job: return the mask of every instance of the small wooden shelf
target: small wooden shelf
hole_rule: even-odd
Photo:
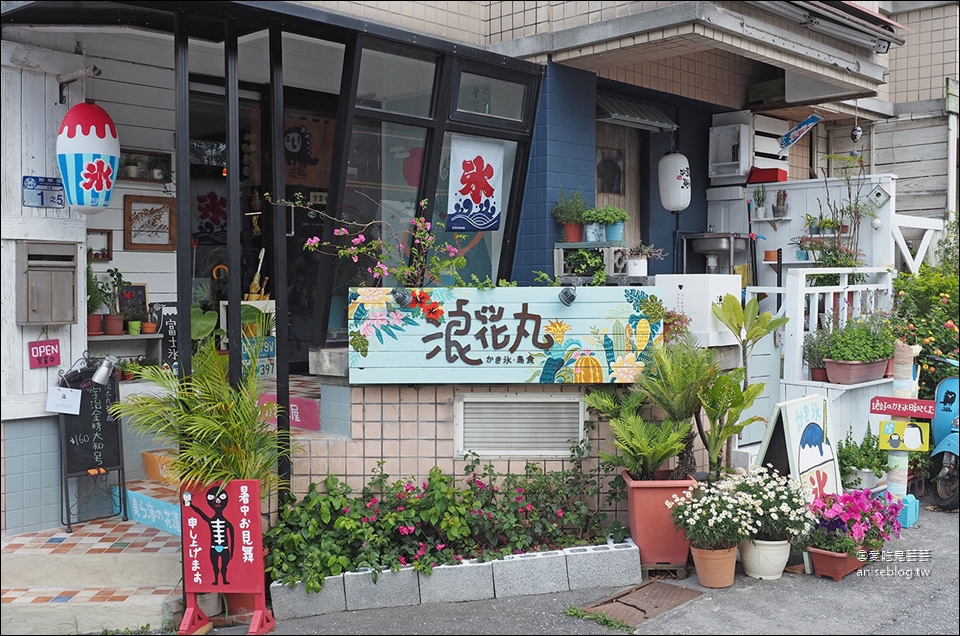
[[[111,335],[87,336],[87,341],[92,342],[119,341],[126,341],[151,340],[163,338],[163,334],[159,333],[154,334],[140,334],[136,335],[126,334]]]
[[[798,266],[815,266],[817,263],[813,260],[807,260],[803,261],[792,259],[794,260],[786,260],[786,259],[779,262],[783,265]],[[763,263],[768,265],[775,266],[778,264],[777,261],[762,261]]]

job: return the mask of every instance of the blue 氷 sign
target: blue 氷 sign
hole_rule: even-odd
[[[412,298],[405,304],[399,304],[391,288],[351,288],[348,303],[349,380],[354,384],[573,383],[632,383],[648,364],[654,344],[662,337],[664,307],[659,287],[589,287],[576,289],[576,299],[568,306],[559,300],[560,287],[487,289],[438,287],[409,290]]]

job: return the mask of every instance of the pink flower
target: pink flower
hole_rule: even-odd
[[[441,551],[446,547],[445,544],[439,543],[437,545],[437,550],[440,551]]]
[[[404,507],[402,506],[398,506],[397,509],[398,513],[399,512],[404,510]]]
[[[403,321],[403,313],[398,310],[396,310],[389,313],[389,323],[394,326],[398,326],[402,325]]]
[[[320,241],[319,237],[315,236],[306,240],[306,246],[309,248],[313,248],[317,246],[320,242]]]
[[[562,509],[558,509],[556,512],[557,516],[559,517],[563,517],[563,513],[564,514]]]
[[[533,508],[532,503],[528,503],[526,507],[526,510],[529,512],[533,510]]]
[[[364,242],[366,237],[362,234],[358,234],[354,239],[352,239],[351,243],[355,246],[360,244]]]
[[[369,312],[368,322],[373,324],[377,328],[381,328],[387,324],[387,312],[384,310],[373,310]]]
[[[333,233],[336,236],[340,236],[348,234],[348,232],[347,228],[343,227],[339,228],[336,228]]]
[[[399,556],[398,559],[401,564],[402,565],[406,566],[407,564],[405,557],[401,556]]]
[[[350,508],[348,507],[344,507],[343,510],[344,514],[349,514],[350,512]]]
[[[366,507],[369,508],[378,503],[378,499],[376,497],[372,497],[370,501],[366,503]]]

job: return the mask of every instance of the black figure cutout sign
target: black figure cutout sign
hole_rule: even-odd
[[[181,514],[183,549],[184,585],[187,596],[187,606],[178,634],[202,634],[209,630],[209,620],[196,604],[196,594],[210,592],[233,593],[255,593],[256,605],[248,634],[262,634],[271,630],[275,623],[265,604],[264,576],[259,482],[255,480],[232,480],[225,487],[218,483],[200,488],[189,485],[181,486]]]

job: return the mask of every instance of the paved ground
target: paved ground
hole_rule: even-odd
[[[807,575],[786,573],[780,581],[760,581],[743,576],[740,569],[731,588],[715,590],[699,587],[695,574],[683,581],[671,580],[669,584],[684,585],[704,592],[700,597],[639,624],[635,634],[958,634],[960,619],[960,514],[926,510],[922,499],[919,522],[888,546],[888,550],[929,550],[930,561],[875,563],[863,567],[863,577],[852,573],[839,582]],[[454,634],[618,634],[592,621],[564,615],[565,609],[591,604],[624,589],[613,587],[507,599],[342,612],[312,618],[280,621],[274,634],[394,634],[417,635]],[[214,629],[213,634],[246,634],[246,627]]]

